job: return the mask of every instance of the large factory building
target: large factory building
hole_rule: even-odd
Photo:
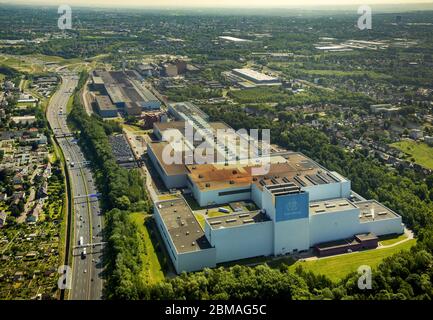
[[[140,116],[142,112],[148,111],[159,110],[161,106],[161,102],[155,97],[149,89],[145,87],[141,80],[141,76],[136,71],[94,71],[92,75],[92,87],[97,90],[110,100],[118,109],[131,116]]]
[[[374,200],[367,200],[351,191],[350,181],[335,172],[326,169],[301,153],[288,152],[271,155],[269,159],[261,157],[238,161],[234,160],[204,164],[179,164],[175,166],[165,165],[160,155],[163,148],[169,145],[170,141],[160,141],[150,145],[148,150],[151,160],[165,183],[170,187],[179,188],[190,193],[195,200],[194,211],[183,197],[171,200],[157,202],[154,207],[154,216],[177,272],[199,270],[205,267],[213,267],[220,263],[260,256],[276,256],[296,253],[314,249],[321,255],[340,253],[374,247],[378,236],[404,233],[404,227],[400,216],[388,208]],[[264,164],[266,160],[269,164],[268,173],[257,175],[254,169]],[[211,215],[208,208],[221,208],[225,214]],[[156,125],[159,135],[169,127],[169,123]],[[172,123],[181,128],[181,123],[176,121]],[[345,245],[335,244],[339,241],[343,241]],[[226,207],[234,208],[230,212]],[[207,125],[212,128],[212,122]],[[197,124],[202,125],[201,120]]]

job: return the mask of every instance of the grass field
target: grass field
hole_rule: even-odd
[[[301,265],[305,270],[309,270],[315,273],[326,275],[332,280],[337,281],[343,278],[350,273],[356,271],[360,265],[367,265],[374,268],[385,258],[390,256],[403,250],[407,250],[417,242],[414,238],[394,247],[382,249],[377,249],[340,255],[332,257],[309,261],[298,261],[290,266],[290,269],[294,270],[297,266]]]
[[[222,206],[214,208],[209,209],[207,213],[207,217],[211,218],[218,217],[226,215],[233,213],[233,210],[229,207],[231,206],[225,205],[227,206]],[[194,214],[196,218],[203,230],[204,230],[205,226],[205,219],[206,219],[204,214],[199,212],[195,212]],[[220,208],[224,208],[230,211],[229,213],[220,212],[219,209]]]
[[[146,254],[142,255],[142,259],[144,266],[145,266],[140,275],[142,277],[149,283],[155,283],[164,280],[164,274],[163,269],[158,258],[157,252],[154,247],[150,236],[149,231],[145,224],[146,219],[150,218],[150,216],[140,212],[131,213],[129,217],[137,226],[141,237],[146,248],[145,249]]]
[[[411,140],[403,140],[390,145],[400,150],[409,156],[409,158],[414,158],[416,163],[429,169],[433,169],[433,148],[424,143]]]
[[[401,234],[403,235],[395,236],[385,236],[379,237],[379,243],[383,246],[388,246],[403,240],[407,238],[406,234]]]
[[[45,70],[44,69],[42,65],[30,62],[25,59],[18,57],[12,57],[0,56],[0,64],[9,67],[13,68],[21,72],[28,73],[41,73]]]
[[[262,103],[269,102],[269,103],[273,102],[275,103],[288,98],[290,96],[279,88],[273,87],[267,87],[265,88],[256,88],[245,90],[239,90],[231,91],[227,94],[237,101],[241,103]]]
[[[66,113],[69,114],[71,112],[74,100],[74,95],[71,95],[68,100],[68,102],[66,106]]]

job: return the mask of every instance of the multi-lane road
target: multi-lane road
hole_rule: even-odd
[[[66,160],[73,202],[73,222],[70,226],[71,230],[71,239],[70,246],[72,250],[72,285],[69,295],[69,299],[76,300],[95,300],[102,299],[103,284],[102,275],[103,265],[102,260],[103,238],[103,220],[97,196],[97,192],[89,166],[74,137],[68,127],[66,121],[66,107],[69,99],[78,83],[78,75],[71,73],[63,73],[61,86],[51,99],[47,112],[47,118]]]

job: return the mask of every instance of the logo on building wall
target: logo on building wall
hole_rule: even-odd
[[[276,197],[276,221],[285,221],[295,219],[305,218],[308,217],[308,193],[298,193],[296,194],[290,194]]]

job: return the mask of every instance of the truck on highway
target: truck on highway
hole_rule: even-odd
[[[72,161],[70,164],[71,167],[74,167],[75,165],[74,161],[73,163]]]
[[[87,255],[86,250],[86,248],[84,248],[81,254],[82,259],[85,259],[86,257],[86,253]]]
[[[84,241],[82,235],[79,239],[78,244],[80,246],[84,244]]]

